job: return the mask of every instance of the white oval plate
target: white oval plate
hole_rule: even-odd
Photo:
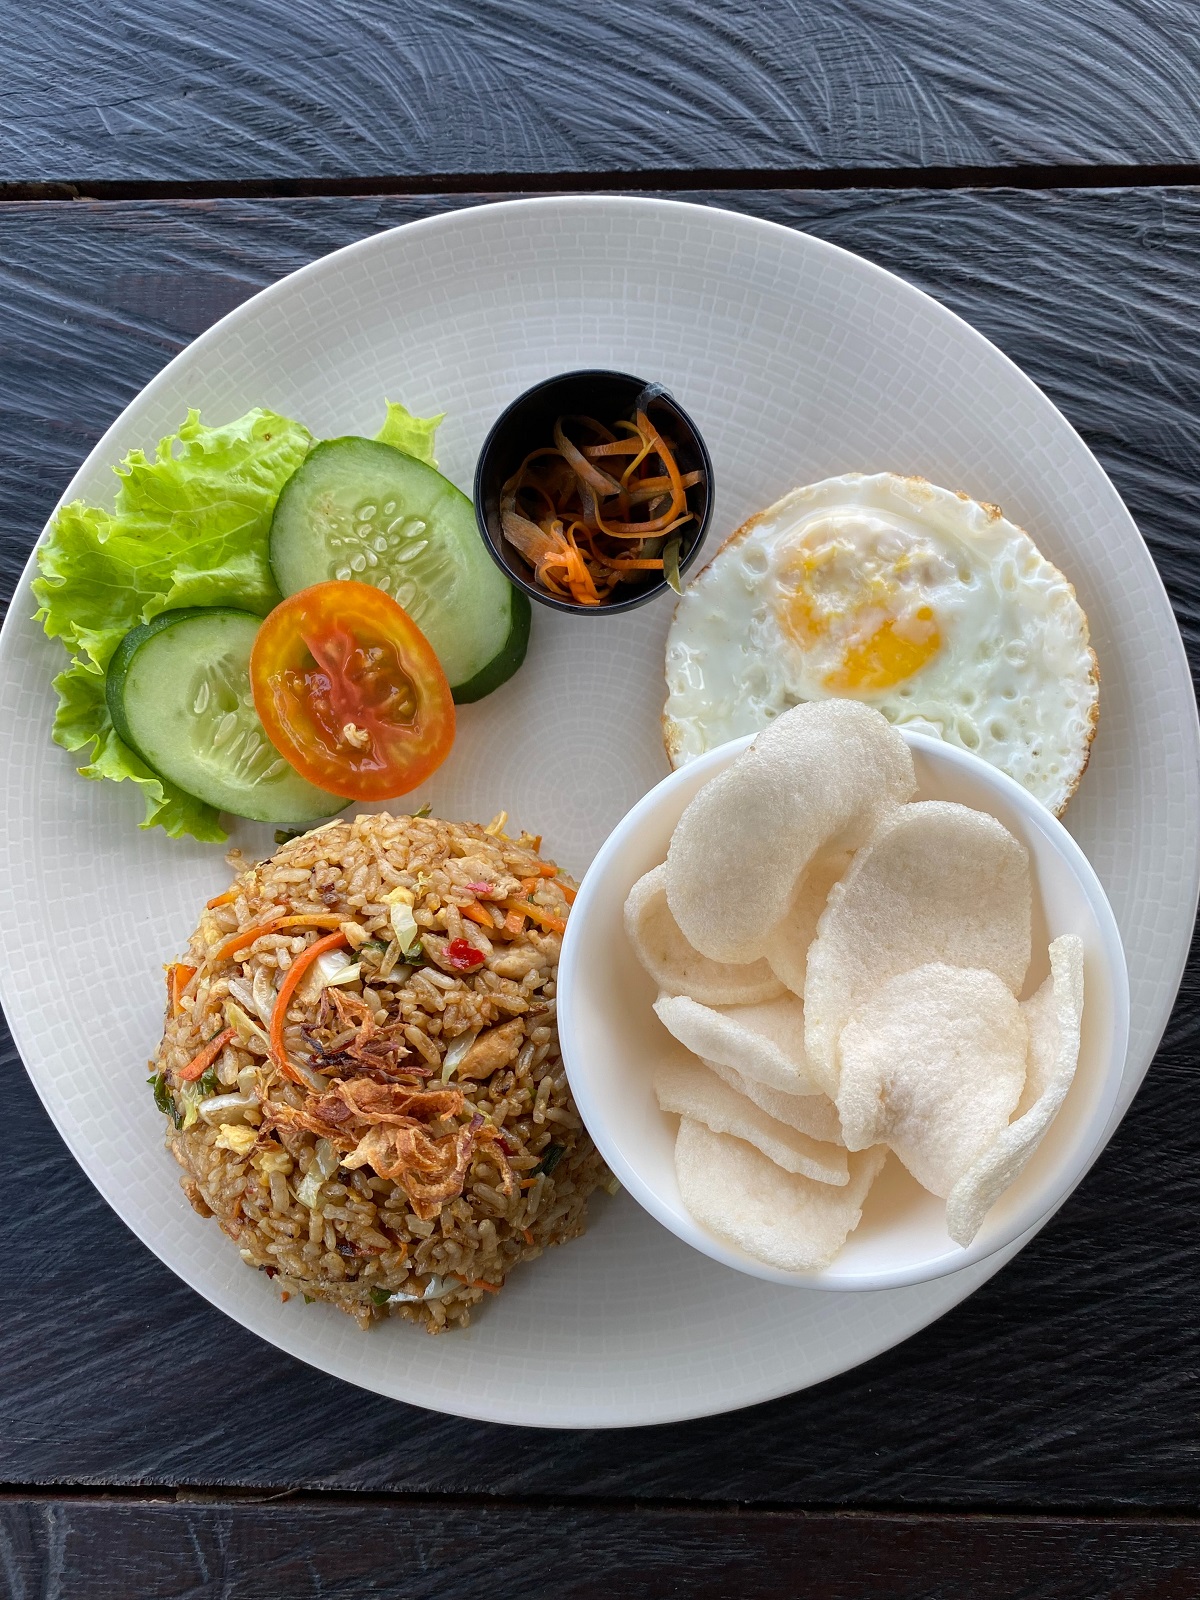
[[[1098,463],[1048,399],[981,335],[919,291],[853,255],[784,227],[713,209],[657,200],[577,196],[496,204],[411,224],[334,253],[253,298],[186,349],[131,404],[90,455],[63,497],[110,498],[112,465],[132,446],[150,447],[196,405],[217,422],[262,404],[302,419],[318,436],[377,429],[385,393],[419,412],[447,411],[438,446],[443,471],[464,486],[489,423],[520,390],[557,370],[597,364],[667,383],[703,428],[714,458],[717,500],[711,543],[796,484],[850,470],[915,472],[1001,506],[1077,584],[1104,676],[1100,729],[1090,769],[1067,819],[1109,893],[1128,955],[1132,1010],[1128,1064],[1114,1127],[1148,1067],[1180,980],[1196,909],[1199,734],[1187,663],[1166,596],[1136,527]],[[0,778],[2,880],[21,916],[0,921],[1,996],[29,1074],[70,1149],[119,1216],[182,1278],[243,1325],[310,1364],[386,1396],[480,1419],[544,1426],[613,1426],[663,1422],[745,1406],[829,1378],[899,1342],[964,1299],[1020,1247],[930,1284],[853,1295],[752,1282],[687,1248],[625,1197],[596,1204],[589,1235],[522,1271],[467,1332],[433,1339],[398,1323],[365,1334],[331,1308],[280,1302],[265,1276],[245,1270],[232,1243],[185,1204],[144,1077],[161,1023],[162,962],[180,949],[202,903],[228,881],[220,849],[138,832],[136,796],[112,785],[84,783],[48,737],[61,650],[33,624],[27,572],[0,637],[0,691],[7,757]],[[537,609],[527,666],[496,695],[463,711],[453,756],[422,796],[447,815],[485,820],[500,808],[545,839],[546,852],[581,874],[611,827],[667,770],[658,735],[667,604],[584,622]],[[270,848],[270,832],[244,825],[234,837],[250,851]]]

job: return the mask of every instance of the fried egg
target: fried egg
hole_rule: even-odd
[[[821,698],[850,697],[872,705],[896,725],[932,734],[973,752],[1011,775],[1058,815],[1065,809],[1087,763],[1098,714],[1098,673],[1085,615],[1068,580],[1000,510],[917,478],[886,474],[837,476],[794,491],[738,528],[680,597],[667,639],[664,737],[674,767],[738,736],[757,731],[791,705]]]

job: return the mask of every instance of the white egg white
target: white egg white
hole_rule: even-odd
[[[683,592],[668,635],[664,740],[675,767],[739,735],[757,731],[789,706],[812,699],[846,695],[874,706],[893,723],[931,733],[978,754],[1014,777],[1057,814],[1066,807],[1087,762],[1098,713],[1098,675],[1085,615],[1069,582],[998,509],[910,476],[847,474],[798,489],[739,528]]]

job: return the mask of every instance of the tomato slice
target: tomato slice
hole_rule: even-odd
[[[302,776],[325,790],[352,800],[373,801],[405,794],[423,782],[447,757],[455,734],[455,711],[449,684],[430,644],[402,607],[382,590],[356,581],[332,580],[297,592],[278,605],[261,624],[250,657],[250,676],[256,711],[273,745]]]

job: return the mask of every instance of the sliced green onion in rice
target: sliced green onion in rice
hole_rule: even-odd
[[[170,1116],[177,1127],[180,1121],[165,1073],[160,1072],[148,1077],[147,1082],[152,1086],[155,1104],[158,1110],[165,1115]]]
[[[565,1147],[552,1142],[547,1148],[538,1166],[532,1170],[535,1175],[542,1174],[550,1176],[565,1153]]]

